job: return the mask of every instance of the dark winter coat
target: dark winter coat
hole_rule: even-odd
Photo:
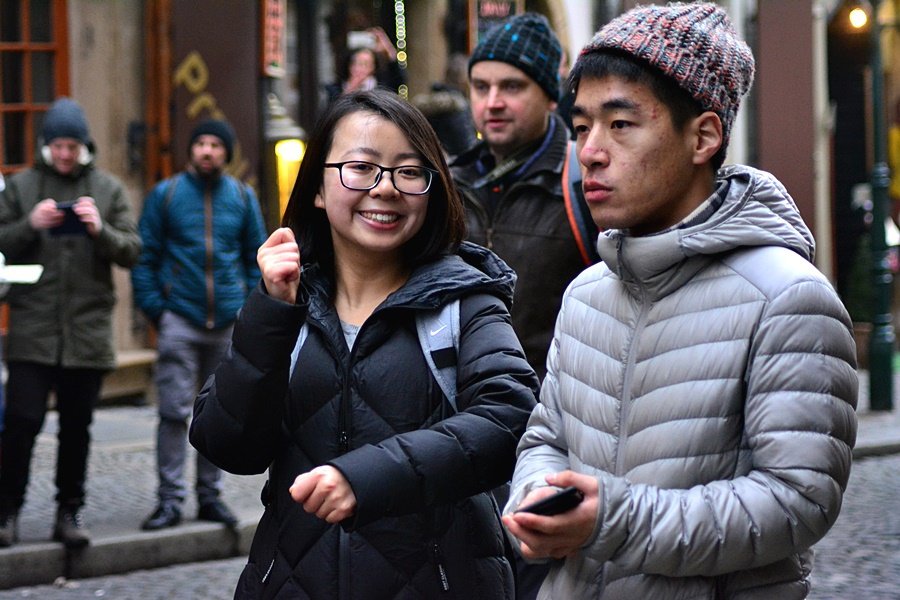
[[[486,208],[490,184],[477,190],[471,184],[484,174],[479,161],[488,153],[485,142],[459,156],[451,165],[454,179],[463,193],[467,215],[468,240],[489,248],[509,264],[518,276],[512,313],[513,325],[530,363],[542,379],[544,374],[547,353],[565,287],[585,268],[568,220],[562,193],[562,172],[567,150],[568,132],[561,118],[553,114],[552,119],[556,124],[548,146],[526,171],[507,186],[492,216]]]
[[[141,247],[132,207],[121,182],[113,176],[94,167],[92,156],[91,161],[78,167],[71,175],[61,175],[39,158],[35,166],[10,177],[0,197],[0,252],[5,253],[7,264],[41,264],[45,269],[36,284],[12,286],[7,298],[11,310],[6,359],[73,368],[113,369],[116,363],[113,346],[112,313],[116,301],[112,264],[127,268],[136,262]],[[47,230],[35,231],[27,221],[34,206],[48,197],[60,202],[73,201],[82,196],[93,197],[104,225],[96,239],[85,234],[57,236]]]
[[[164,311],[168,310],[185,318],[198,328],[219,329],[231,324],[250,290],[256,286],[260,276],[256,255],[266,236],[258,201],[250,188],[229,175],[207,180],[188,171],[160,182],[147,196],[139,224],[144,247],[138,265],[131,271],[135,303],[151,321],[157,322]]]
[[[504,538],[490,490],[510,479],[515,449],[535,402],[537,381],[510,326],[508,310],[515,276],[504,263],[482,248],[464,244],[460,256],[451,256],[417,269],[403,287],[388,297],[362,325],[352,350],[348,349],[333,305],[332,284],[315,266],[304,270],[300,300],[295,306],[270,298],[260,286],[251,294],[236,323],[232,349],[197,398],[190,436],[193,446],[219,466],[236,474],[254,474],[269,469],[269,480],[263,494],[265,509],[236,593],[236,598],[348,598],[364,600],[403,598],[514,598],[512,571],[504,551]],[[454,415],[425,362],[415,329],[414,311],[434,308],[460,296],[461,337],[458,360],[458,413]],[[326,463],[342,471],[358,500],[355,514],[340,525],[331,525],[308,514],[287,493],[296,476]],[[310,327],[289,384],[289,358],[303,321]]]

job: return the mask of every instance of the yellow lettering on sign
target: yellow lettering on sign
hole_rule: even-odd
[[[215,98],[209,92],[204,92],[193,99],[188,105],[186,110],[188,115],[191,119],[196,119],[202,110],[206,109],[210,116],[212,118],[221,120],[225,118],[224,112],[218,108]]]
[[[207,65],[201,56],[198,51],[191,51],[176,69],[173,77],[175,85],[184,85],[188,91],[195,94],[206,88],[209,80],[209,73]]]
[[[173,79],[175,86],[183,86],[191,94],[192,98],[185,108],[187,117],[192,120],[197,120],[205,111],[210,118],[222,120],[228,120],[226,115],[218,106],[216,98],[210,93],[205,91],[209,82],[209,70],[204,60],[198,51],[191,51],[176,68],[173,74]],[[226,167],[225,171],[240,180],[247,176],[250,166],[248,161],[243,155],[240,142],[236,141],[234,146],[232,161]],[[246,182],[256,188],[256,177],[248,177]]]

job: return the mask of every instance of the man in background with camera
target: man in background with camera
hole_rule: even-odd
[[[187,488],[185,468],[188,457],[188,426],[197,392],[218,364],[230,344],[233,322],[247,295],[259,281],[260,275],[256,257],[258,248],[265,242],[266,234],[258,201],[251,187],[227,173],[237,140],[232,126],[224,120],[210,119],[198,123],[189,134],[187,167],[183,171],[156,184],[146,198],[138,227],[144,246],[138,263],[131,273],[135,303],[156,328],[158,357],[154,378],[157,391],[159,419],[157,441],[158,504],[142,524],[143,530],[157,530],[180,525]],[[239,521],[220,498],[222,471],[201,454],[196,455],[195,486],[199,519],[234,526]]]
[[[9,264],[41,264],[44,270],[34,285],[16,286],[9,292],[8,377],[0,472],[0,548],[18,542],[18,517],[25,498],[35,438],[42,429],[51,390],[55,392],[59,424],[56,480],[58,509],[52,538],[73,549],[89,544],[89,536],[82,519],[92,416],[100,393],[103,376],[115,367],[112,328],[112,313],[115,301],[111,264],[129,268],[137,261],[141,246],[131,205],[121,181],[94,166],[94,146],[82,108],[72,99],[59,98],[43,116],[39,154],[33,167],[11,176],[0,196],[0,249]]]

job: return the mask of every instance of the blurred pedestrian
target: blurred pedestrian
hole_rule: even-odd
[[[476,132],[466,94],[467,85],[465,84],[467,57],[461,53],[449,56],[444,81],[433,83],[428,92],[415,95],[412,100],[413,104],[422,111],[435,131],[448,156],[453,157],[470,148],[477,142]]]
[[[256,251],[266,238],[260,209],[254,190],[223,171],[233,155],[235,135],[231,125],[221,120],[205,120],[193,128],[189,141],[187,169],[157,184],[146,197],[139,225],[144,248],[132,275],[135,302],[156,328],[158,357],[155,375],[159,416],[157,440],[158,503],[153,513],[141,524],[146,531],[178,526],[182,517],[182,505],[187,493],[184,471],[187,454],[188,423],[197,391],[224,355],[230,339],[233,322],[249,291],[257,285],[260,274],[256,262]],[[238,520],[220,498],[222,472],[201,455],[196,456],[196,486],[199,519],[234,526]]]
[[[2,436],[5,407],[5,395],[4,393],[6,374],[3,351],[4,340],[0,338],[0,436]],[[4,302],[6,294],[10,288],[9,284],[0,278],[0,302]],[[0,271],[6,264],[5,256],[0,251]],[[2,173],[0,173],[0,193],[5,189],[5,184]],[[0,460],[2,460],[2,455],[0,455]]]
[[[900,97],[895,102],[891,122],[888,133],[888,154],[890,173],[889,195],[891,199],[891,216],[895,222],[900,222]]]
[[[813,264],[814,240],[786,189],[770,174],[740,164],[721,168],[740,101],[753,82],[754,56],[731,25],[724,10],[711,2],[635,8],[605,25],[580,53],[569,80],[576,95],[572,113],[586,199],[602,232],[598,245],[603,262],[586,270],[568,287],[561,309],[538,405],[520,444],[510,498],[503,519],[523,557],[552,565],[539,598],[685,598],[802,599],[809,595],[812,549],[836,521],[848,480],[856,431],[857,371],[851,322],[832,286]],[[571,485],[584,495],[580,505],[552,517],[519,510]]]
[[[9,263],[40,263],[44,270],[37,284],[13,287],[8,294],[9,320],[7,355],[8,377],[0,472],[0,548],[18,541],[18,515],[24,503],[35,439],[44,424],[50,391],[54,391],[59,421],[56,485],[57,512],[52,538],[74,548],[89,544],[89,535],[82,518],[93,411],[99,397],[103,376],[116,366],[113,344],[112,313],[115,302],[112,265],[130,268],[139,256],[140,244],[131,204],[120,181],[95,166],[94,144],[81,106],[70,98],[59,98],[43,116],[38,156],[34,166],[10,177],[0,197],[0,248]]]
[[[562,177],[570,136],[562,119],[555,113],[560,87],[558,77],[562,45],[544,16],[527,12],[495,27],[482,39],[469,58],[469,81],[471,114],[483,140],[451,161],[453,176],[462,191],[467,214],[468,240],[490,248],[512,267],[518,276],[512,313],[513,324],[533,368],[542,379],[555,319],[565,287],[585,266],[566,210]],[[585,242],[594,245],[594,239]]]
[[[264,509],[235,598],[337,598],[351,590],[359,598],[513,598],[513,573],[504,551],[504,538],[489,490],[510,478],[516,443],[534,405],[537,381],[509,324],[508,308],[515,276],[503,262],[484,248],[459,242],[464,229],[463,210],[436,136],[420,112],[392,92],[376,90],[341,96],[322,117],[310,142],[281,228],[274,232],[258,252],[263,284],[251,293],[235,327],[231,350],[197,398],[190,440],[199,451],[229,471],[241,474],[270,472],[263,494]],[[456,395],[447,399],[428,366],[417,331],[419,315],[458,301],[458,346],[429,355],[455,366]],[[447,328],[449,324],[427,328],[433,338]]]
[[[329,102],[342,94],[360,90],[370,90],[376,87],[384,87],[396,92],[400,86],[406,83],[405,72],[398,62],[396,49],[382,28],[373,27],[362,31],[350,33],[351,43],[358,38],[361,45],[349,47],[341,68],[339,81],[326,85],[326,91]]]

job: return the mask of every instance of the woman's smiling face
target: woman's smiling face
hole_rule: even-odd
[[[385,172],[376,186],[368,191],[351,190],[342,185],[339,168],[325,167],[322,186],[315,199],[315,206],[325,210],[331,229],[336,258],[344,252],[384,255],[391,255],[400,261],[402,247],[416,234],[425,222],[429,194],[413,195],[400,193],[393,185],[394,173]],[[335,127],[332,144],[326,162],[330,164],[356,160],[365,161],[387,167],[406,165],[424,166],[421,156],[398,126],[377,114],[370,112],[358,111],[343,117]]]

